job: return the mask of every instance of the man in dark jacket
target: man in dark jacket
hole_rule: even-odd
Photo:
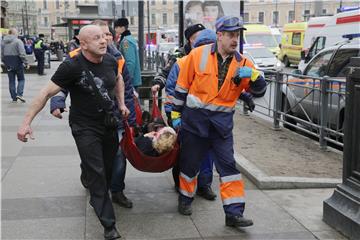
[[[11,97],[13,102],[17,102],[18,99],[22,102],[25,102],[25,99],[23,97],[23,93],[25,81],[24,72],[24,66],[28,69],[28,64],[27,62],[25,50],[23,42],[18,38],[18,33],[16,29],[13,28],[9,30],[9,35],[5,36],[2,42],[1,47],[1,58],[5,65],[6,66],[9,80],[9,89]],[[17,76],[18,84],[16,89],[16,82],[15,80]]]
[[[39,37],[34,44],[34,52],[37,62],[37,73],[40,75],[46,75],[44,72],[45,50],[46,51],[48,48],[44,42],[44,34],[39,34]]]

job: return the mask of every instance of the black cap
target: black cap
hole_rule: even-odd
[[[44,34],[39,34],[39,38],[44,38],[45,37]]]
[[[129,22],[127,18],[120,18],[114,22],[114,27],[118,27],[127,26],[129,25]]]
[[[195,24],[190,26],[185,30],[184,35],[185,33],[185,37],[189,42],[190,37],[197,32],[202,30],[205,29],[204,25],[200,24]]]

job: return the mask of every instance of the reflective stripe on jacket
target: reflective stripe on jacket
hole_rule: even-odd
[[[37,41],[34,46],[35,49],[42,49],[43,39],[42,41],[41,39]]]
[[[215,44],[210,45],[205,45],[194,49],[189,55],[181,68],[175,91],[175,100],[174,105],[179,106],[184,105],[185,101],[187,107],[195,109],[206,109],[212,111],[231,112],[233,111],[237,100],[243,90],[249,87],[250,78],[243,78],[239,86],[234,83],[233,79],[236,75],[238,69],[244,65],[253,68],[253,65],[250,60],[245,62],[245,58],[238,53],[235,53],[229,67],[227,75],[221,88],[218,90],[218,69],[217,55],[215,51]],[[186,93],[186,99],[183,98]]]

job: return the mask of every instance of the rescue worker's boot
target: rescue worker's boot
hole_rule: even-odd
[[[187,215],[187,216],[192,214],[192,211],[191,204],[187,204],[180,200],[180,196],[179,198],[178,203],[178,212],[183,215]]]
[[[216,199],[217,195],[212,191],[211,187],[209,187],[207,186],[203,188],[199,188],[196,193],[198,195],[204,198],[205,199],[212,201]]]
[[[113,240],[121,238],[121,237],[115,226],[108,228],[104,228],[104,239],[107,240]]]
[[[131,208],[133,207],[133,203],[124,195],[123,191],[119,191],[121,192],[113,192],[112,195],[112,200],[113,202],[118,204],[123,207],[127,208]]]
[[[226,226],[235,227],[246,227],[251,226],[253,225],[253,221],[242,216],[226,216],[225,220]]]

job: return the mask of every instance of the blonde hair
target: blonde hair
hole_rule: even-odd
[[[159,137],[152,142],[152,144],[155,150],[160,154],[167,152],[173,149],[174,146],[177,138],[177,134],[176,133],[172,128],[168,127],[164,127],[158,132],[160,133]]]

